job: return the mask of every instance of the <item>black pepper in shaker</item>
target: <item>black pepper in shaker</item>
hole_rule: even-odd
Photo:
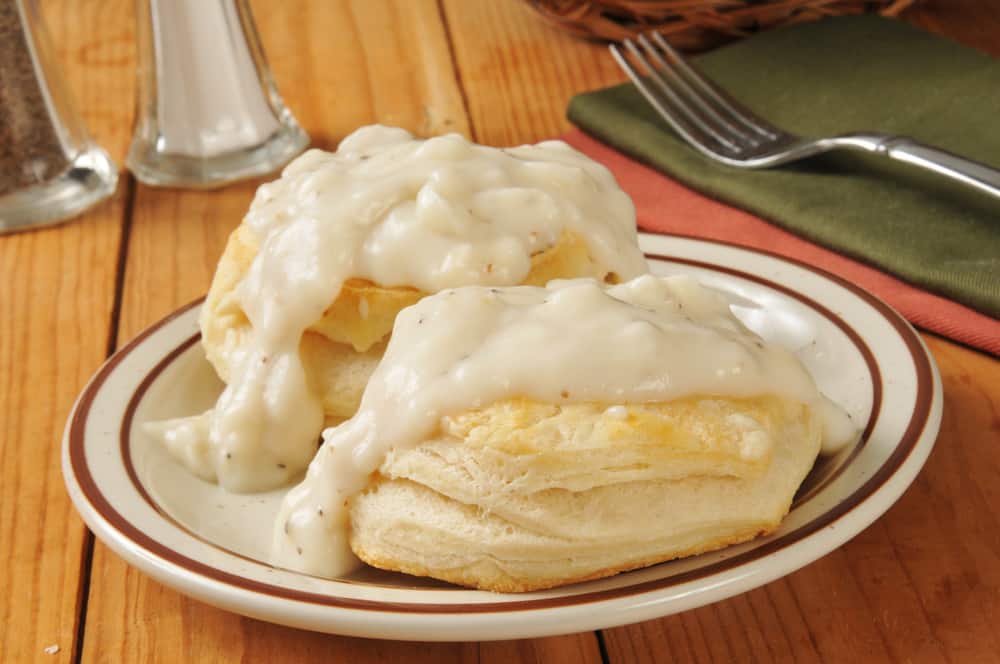
[[[105,152],[91,142],[75,109],[72,105],[39,11],[37,0],[0,0],[0,233],[60,221],[76,214],[113,193],[117,178],[117,170]]]
[[[41,182],[67,168],[69,162],[49,114],[42,89],[36,74],[29,44],[22,30],[16,0],[0,0],[0,195]]]

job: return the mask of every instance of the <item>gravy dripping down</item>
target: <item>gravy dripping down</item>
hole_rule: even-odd
[[[648,271],[636,243],[634,207],[608,170],[558,140],[504,149],[476,145],[456,134],[421,140],[400,129],[371,125],[346,137],[334,154],[312,149],[291,163],[279,179],[260,187],[244,221],[259,241],[259,250],[236,293],[252,327],[251,342],[234,354],[230,379],[214,410],[198,416],[149,424],[147,429],[196,475],[234,492],[256,492],[282,486],[299,477],[314,455],[324,420],[320,397],[310,387],[298,352],[302,334],[337,297],[347,278],[363,278],[385,287],[410,286],[429,293],[468,284],[502,286],[520,283],[531,269],[531,255],[554,245],[565,230],[583,237],[600,268],[626,279]]]

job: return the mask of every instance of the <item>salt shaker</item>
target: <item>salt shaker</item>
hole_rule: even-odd
[[[117,170],[107,154],[91,140],[72,102],[39,11],[37,0],[0,0],[0,233],[59,222],[75,215],[113,193],[117,182]]]
[[[156,186],[208,188],[274,171],[303,150],[310,140],[284,104],[278,92],[263,53],[247,0],[137,0],[138,82],[136,122],[126,164],[139,181]]]

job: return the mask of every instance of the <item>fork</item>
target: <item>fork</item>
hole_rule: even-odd
[[[647,74],[641,75],[617,45],[610,45],[611,54],[645,98],[685,141],[710,159],[738,168],[756,169],[773,167],[838,149],[847,149],[878,154],[930,170],[1000,199],[1000,171],[940,149],[920,143],[909,137],[866,131],[816,139],[805,138],[779,128],[750,111],[691,65],[657,32],[637,36],[638,45],[631,39],[624,40],[623,45],[634,61],[640,64]]]

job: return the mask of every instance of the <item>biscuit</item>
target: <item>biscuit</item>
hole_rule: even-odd
[[[821,422],[808,406],[776,395],[743,399],[695,396],[671,402],[610,407],[606,404],[584,403],[557,405],[514,399],[445,419],[436,435],[413,449],[390,453],[368,485],[350,504],[350,546],[360,559],[373,566],[498,592],[526,592],[597,578],[746,541],[774,530],[788,511],[796,491],[811,468],[820,449]]]

